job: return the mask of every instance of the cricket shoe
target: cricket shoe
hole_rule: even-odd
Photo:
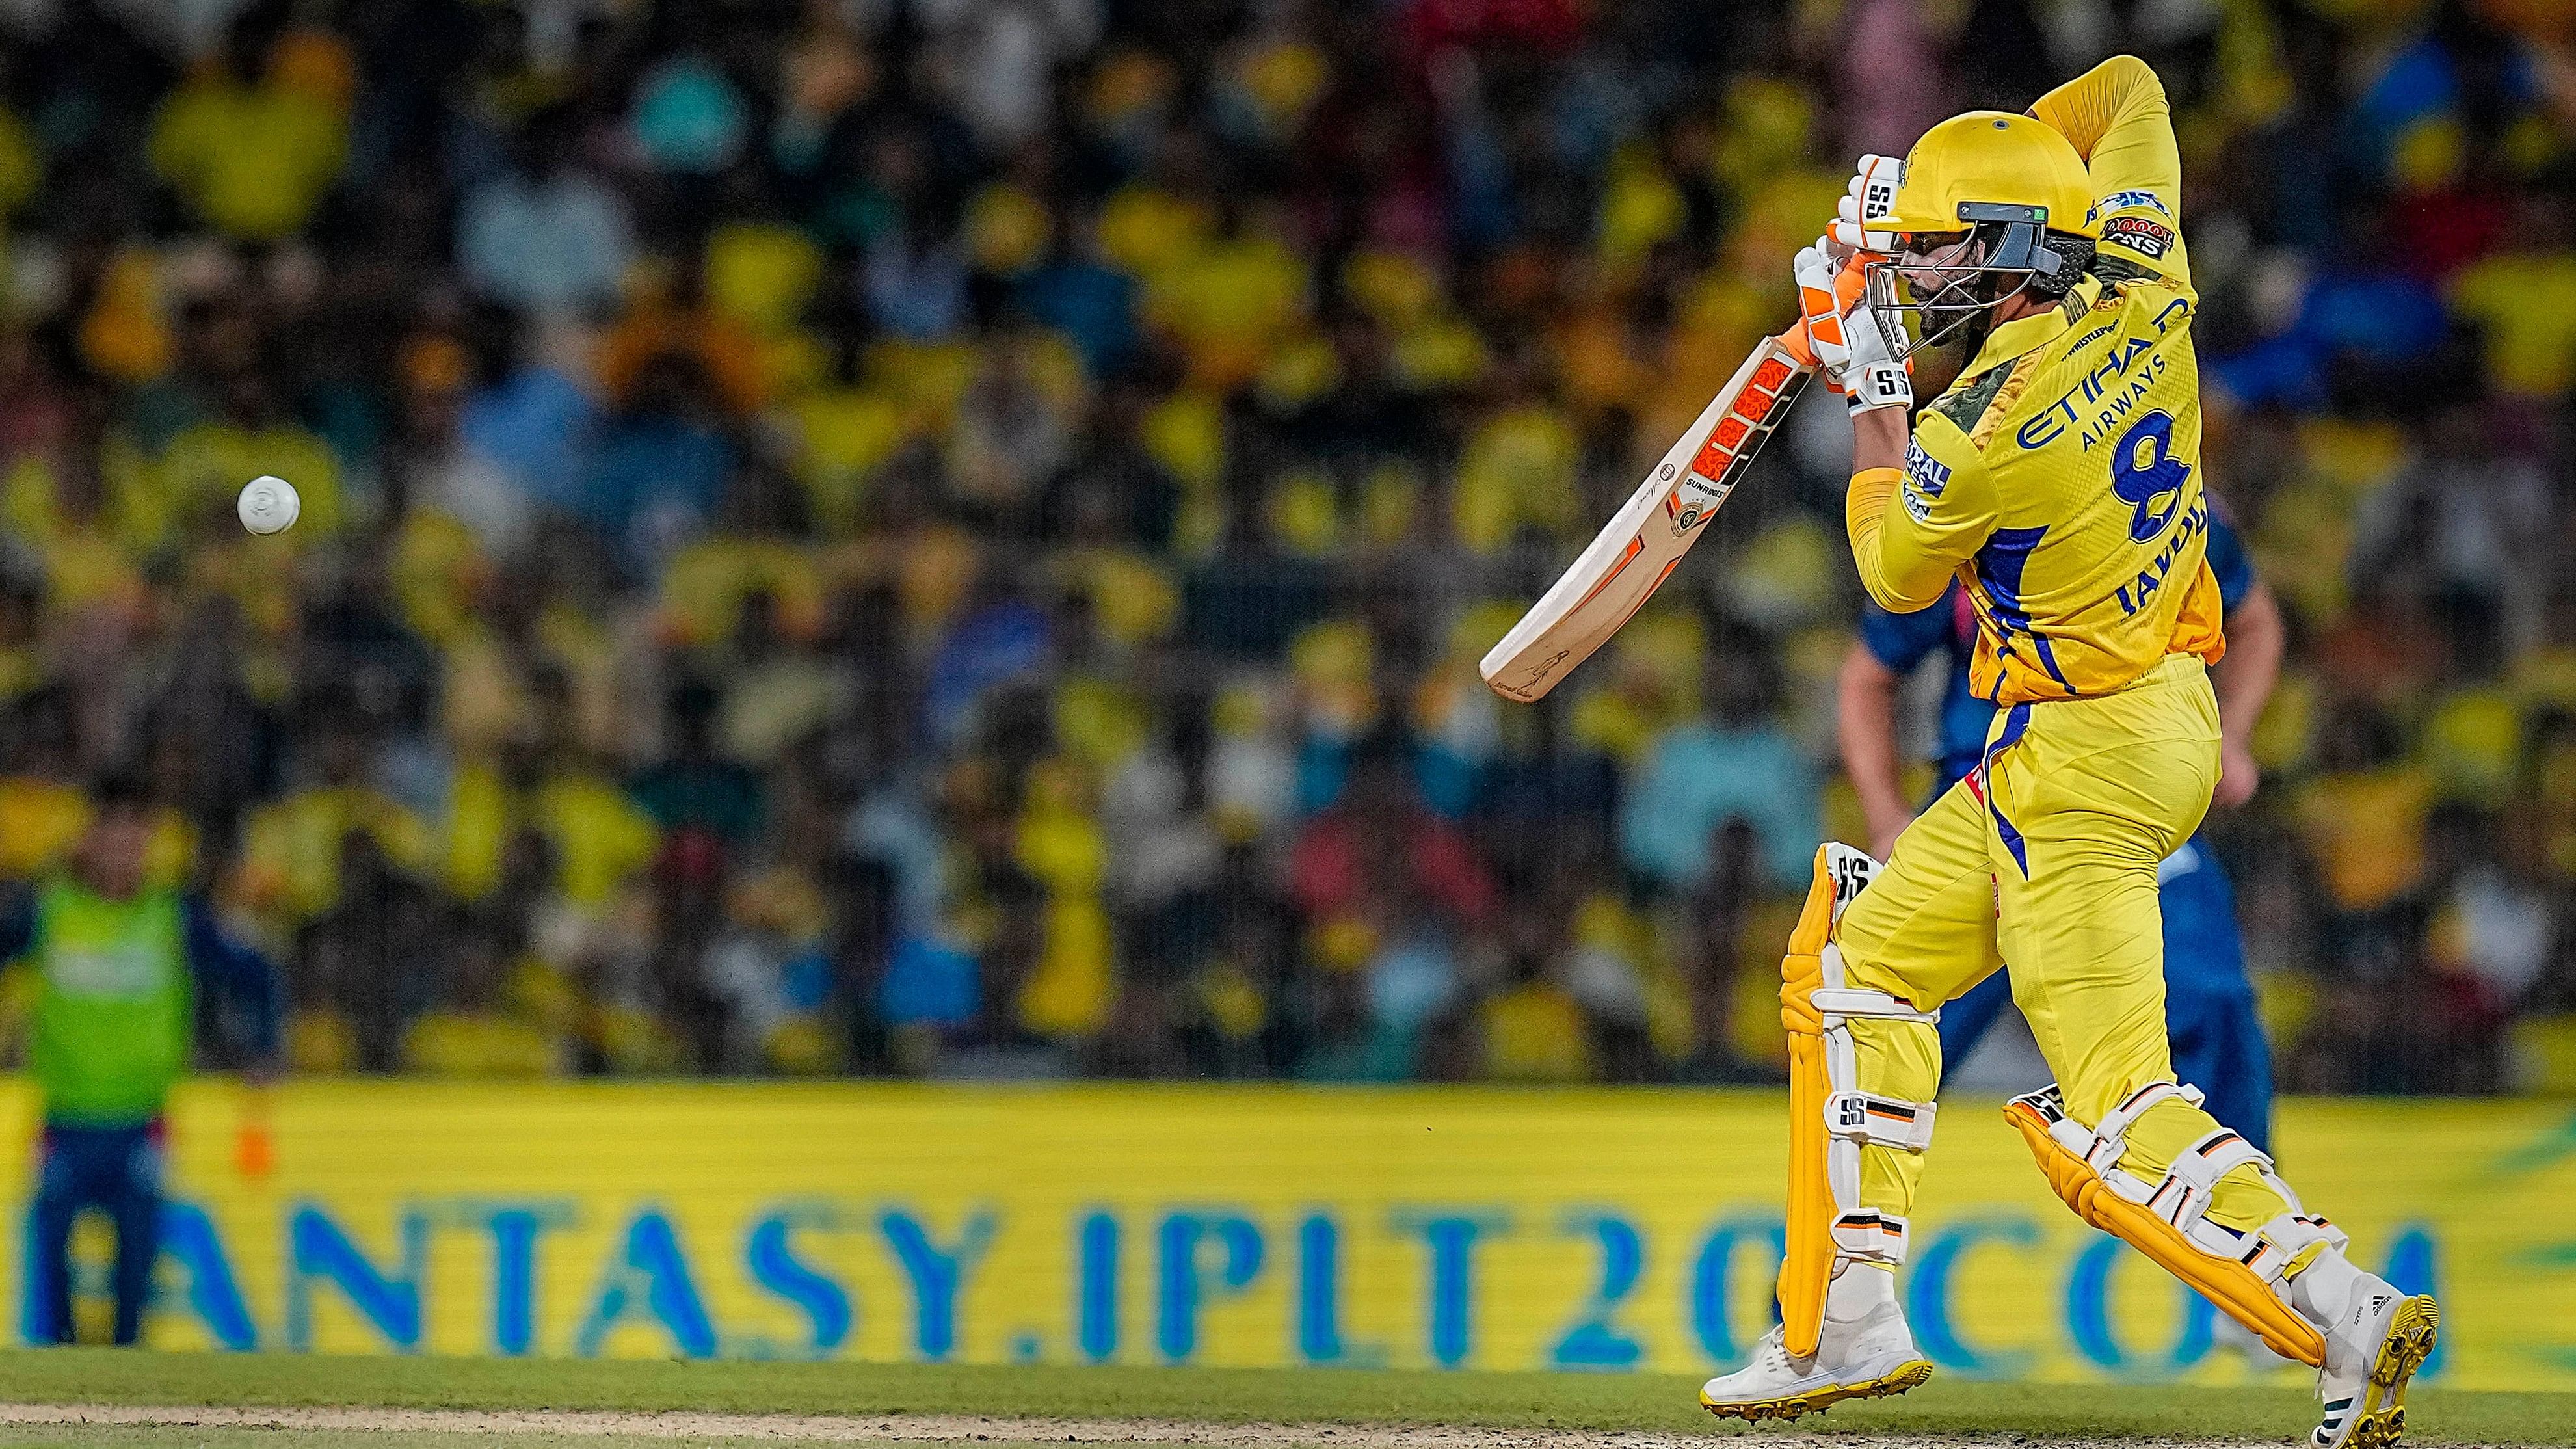
[[[1707,1381],[1699,1400],[1713,1415],[1751,1420],[1791,1420],[1846,1400],[1901,1394],[1927,1381],[1933,1368],[1916,1347],[1895,1296],[1892,1273],[1849,1265],[1829,1286],[1818,1350],[1808,1358],[1792,1357],[1785,1348],[1783,1328],[1775,1324],[1744,1369]]]
[[[2378,1276],[2354,1271],[2342,1304],[2329,1316],[2312,1313],[2313,1303],[2297,1304],[2322,1327],[2327,1351],[2318,1376],[2318,1393],[2325,1406],[2322,1422],[2310,1437],[2311,1449],[2385,1449],[2400,1442],[2406,1418],[2404,1399],[2409,1379],[2432,1353],[2438,1334],[2439,1308],[2429,1295],[2404,1295]],[[2293,1300],[2314,1297],[2297,1291],[2304,1283],[2294,1283]]]

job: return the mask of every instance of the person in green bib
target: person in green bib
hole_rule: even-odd
[[[114,1342],[136,1343],[158,1244],[164,1106],[193,1057],[198,985],[220,991],[237,1003],[262,1070],[276,1055],[280,1014],[277,973],[261,954],[229,937],[204,899],[148,884],[144,865],[154,817],[140,783],[115,778],[93,792],[94,817],[66,869],[0,916],[0,960],[24,961],[37,975],[28,1063],[44,1104],[44,1140],[38,1186],[30,1211],[30,1271],[25,1328],[31,1343],[70,1343],[75,1337],[70,1303],[69,1243],[75,1218],[85,1209],[102,1209],[115,1226]]]

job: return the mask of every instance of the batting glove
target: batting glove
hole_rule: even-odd
[[[1827,256],[1826,241],[1799,251],[1793,265],[1806,334],[1830,388],[1843,393],[1852,412],[1892,406],[1910,406],[1913,400],[1907,366],[1893,359],[1874,315],[1864,300],[1845,312],[1836,290],[1836,277],[1849,263],[1837,264]]]
[[[1867,223],[1888,215],[1902,178],[1902,159],[1872,154],[1861,157],[1843,198],[1838,203],[1838,218],[1828,226],[1827,241],[1831,247],[1843,252],[1892,253],[1895,248],[1895,233],[1869,227]]]

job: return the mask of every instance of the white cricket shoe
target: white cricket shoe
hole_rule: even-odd
[[[2329,1249],[2329,1256],[2292,1280],[2292,1305],[2322,1329],[2327,1351],[2318,1375],[2318,1394],[2324,1405],[2323,1421],[2310,1437],[2311,1449],[2385,1449],[2400,1442],[2405,1422],[2404,1398],[2409,1379],[2431,1353],[2438,1335],[2439,1308],[2429,1295],[2404,1295],[2378,1276],[2351,1267]]]
[[[1933,1366],[1918,1352],[1895,1295],[1893,1273],[1856,1265],[1847,1267],[1830,1283],[1818,1350],[1811,1358],[1794,1358],[1785,1350],[1783,1329],[1775,1324],[1744,1369],[1708,1381],[1699,1393],[1702,1406],[1718,1417],[1790,1420],[1846,1400],[1900,1394],[1927,1381]]]

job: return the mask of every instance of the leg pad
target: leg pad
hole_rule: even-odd
[[[1865,852],[1830,842],[1817,851],[1815,879],[1783,961],[1782,1016],[1788,1039],[1791,1110],[1789,1189],[1785,1249],[1778,1285],[1786,1348],[1795,1356],[1813,1354],[1821,1337],[1825,1296],[1838,1259],[1902,1264],[1909,1240],[1906,1220],[1863,1207],[1859,1200],[1860,1148],[1870,1144],[1918,1153],[1928,1148],[1936,1107],[1863,1092],[1856,1082],[1849,1019],[1876,1018],[1930,1022],[1938,1018],[1886,993],[1846,987],[1840,952],[1833,942],[1833,923],[1879,867]]]
[[[2107,1164],[2087,1160],[2112,1154],[2073,1152],[2051,1126],[2074,1127],[2062,1115],[2051,1121],[2050,1104],[2033,1099],[2053,1096],[2053,1090],[2009,1102],[2004,1115],[2021,1133],[2054,1191],[2087,1223],[2125,1241],[2209,1299],[2283,1355],[2317,1367],[2324,1362],[2323,1336],[2288,1304],[2274,1286],[2304,1240],[2328,1241],[2341,1236],[2319,1220],[2291,1215],[2259,1233],[2236,1234],[2191,1214],[2180,1227],[2164,1213],[2183,1193],[2172,1184],[2194,1174],[2187,1168],[2137,1198],[2119,1188],[2128,1175]]]

